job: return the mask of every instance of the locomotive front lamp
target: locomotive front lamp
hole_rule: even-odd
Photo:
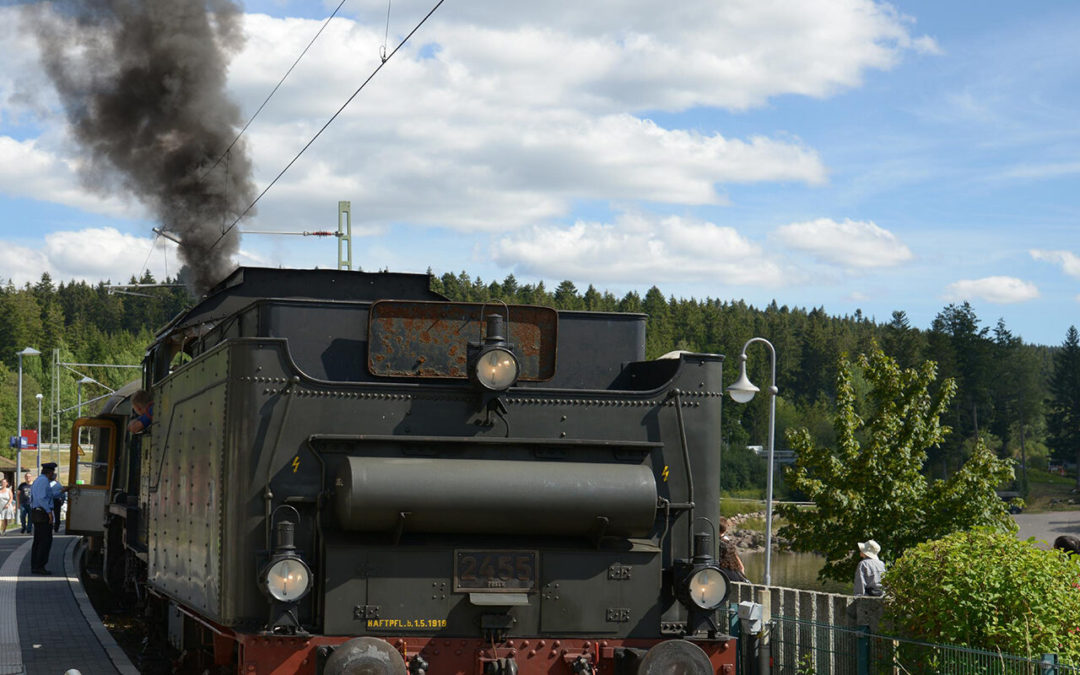
[[[311,582],[311,575],[307,565],[298,559],[286,558],[270,564],[267,569],[264,580],[268,593],[275,599],[281,602],[294,602],[300,599],[310,590]]]
[[[282,521],[277,524],[277,545],[272,556],[260,576],[264,590],[274,599],[283,603],[296,603],[311,589],[312,583],[311,570],[297,554],[294,544],[294,523],[287,521]]]
[[[479,356],[475,367],[476,380],[485,388],[492,391],[501,391],[506,389],[516,381],[519,373],[519,368],[517,360],[513,353],[503,348],[493,348]]]
[[[676,561],[676,574],[679,599],[689,608],[709,612],[715,611],[727,598],[729,593],[728,579],[720,569],[710,552],[712,545],[712,537],[706,533],[694,534],[694,554],[691,561]]]
[[[496,313],[486,316],[487,326],[487,333],[482,343],[470,343],[468,347],[468,363],[469,377],[472,382],[486,391],[499,392],[506,390],[516,382],[520,374],[520,365],[505,337],[504,318]]]
[[[687,592],[690,602],[700,609],[708,611],[717,609],[724,601],[728,594],[728,584],[726,576],[716,567],[705,567],[693,573],[689,579]]]

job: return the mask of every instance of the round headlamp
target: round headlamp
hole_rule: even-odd
[[[508,388],[517,380],[519,373],[519,364],[513,353],[506,349],[500,347],[490,349],[482,353],[476,361],[474,374],[477,380],[484,388],[493,391],[502,391]]]
[[[719,569],[711,567],[705,567],[694,572],[687,581],[687,594],[690,601],[697,607],[703,610],[714,610],[724,602],[728,594],[728,579]]]
[[[294,602],[300,599],[311,589],[311,572],[307,565],[299,558],[291,557],[286,557],[273,562],[267,567],[263,577],[265,589],[273,598],[281,602]]]

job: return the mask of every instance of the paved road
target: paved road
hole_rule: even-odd
[[[1033,536],[1037,541],[1045,543],[1039,547],[1049,548],[1057,536],[1065,534],[1080,536],[1080,511],[1064,511],[1060,512],[1034,513],[1033,514],[1023,513],[1012,516],[1019,527],[1018,535],[1022,540]]]

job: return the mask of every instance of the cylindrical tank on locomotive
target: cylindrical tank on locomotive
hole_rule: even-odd
[[[241,268],[162,330],[147,352],[143,385],[155,395],[154,421],[146,434],[127,434],[122,403],[82,427],[97,425],[109,467],[103,491],[100,537],[113,571],[105,576],[156,611],[165,641],[199,665],[252,673],[341,674],[362,672],[409,673],[721,673],[734,665],[734,642],[726,633],[727,580],[715,565],[722,356],[680,353],[669,359],[645,360],[645,316],[446,301],[430,291],[424,275]]]

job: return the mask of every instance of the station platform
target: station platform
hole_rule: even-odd
[[[47,568],[53,573],[47,576],[30,574],[31,536],[12,529],[0,537],[0,675],[62,675],[73,669],[85,675],[109,674],[138,675],[138,671],[107,631],[92,606],[79,577],[79,537],[60,534],[54,536]]]

